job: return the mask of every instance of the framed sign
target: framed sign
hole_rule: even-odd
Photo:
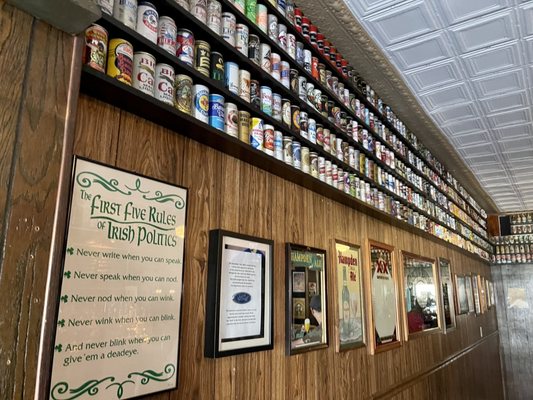
[[[472,289],[474,304],[474,310],[476,315],[480,315],[481,313],[481,305],[480,294],[479,281],[479,277],[477,274],[473,274],[471,278],[472,282]]]
[[[394,247],[385,244],[369,240],[368,243],[369,252],[368,268],[370,288],[367,292],[371,294],[371,299],[369,307],[370,352],[373,353],[386,350],[400,345],[399,318],[399,312],[397,294],[397,281],[395,265]]]
[[[468,302],[468,312],[471,313],[475,311],[474,299],[473,292],[472,278],[471,275],[465,275],[466,291]]]
[[[495,300],[495,296],[494,285],[492,281],[489,281],[489,298],[491,306],[491,307],[496,305]]]
[[[437,276],[434,260],[402,251],[402,289],[404,294],[403,299],[403,307],[405,330],[405,339],[414,334],[425,332],[434,331],[439,328],[439,302],[437,288]]]
[[[328,343],[327,334],[326,291],[326,251],[293,244],[287,244],[287,292],[286,315],[287,353],[291,355],[327,347]]]
[[[452,276],[451,272],[450,261],[444,258],[440,257],[438,259],[438,272],[441,292],[440,301],[441,305],[440,309],[441,317],[441,324],[444,333],[455,328],[456,323],[455,318],[454,291],[454,287],[452,283]]]
[[[336,291],[337,305],[336,309],[337,315],[336,322],[337,351],[341,351],[362,346],[365,344],[364,316],[363,307],[363,287],[361,271],[360,247],[339,241],[335,241],[335,251],[334,255],[335,259]]]
[[[456,305],[457,307],[456,313],[459,315],[463,314],[467,314],[469,311],[469,304],[468,297],[467,293],[466,280],[465,276],[461,276],[456,274],[455,277],[455,288],[457,303]]]
[[[186,214],[187,189],[79,158],[74,158],[72,184],[59,306],[57,317],[50,391],[50,400],[74,399],[126,399],[174,388],[177,384]]]
[[[208,271],[208,285],[206,303],[205,356],[215,358],[263,350],[273,349],[273,283],[272,279],[273,241],[221,230],[211,230],[209,238]]]

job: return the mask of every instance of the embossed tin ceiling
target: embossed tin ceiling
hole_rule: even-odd
[[[533,72],[533,1],[502,0],[342,0],[325,1],[315,0],[309,3],[303,2],[302,7],[309,16],[325,23],[332,18],[342,25],[343,34],[334,34],[332,28],[326,28],[341,41],[339,48],[356,67],[361,53],[351,53],[345,38],[350,34],[356,43],[369,38],[357,31],[359,23],[396,69],[418,101],[422,108],[455,149],[500,210],[506,212],[533,208],[533,136],[531,107]],[[371,70],[369,80],[380,95],[388,89],[381,81],[390,77],[376,75]],[[408,117],[407,123],[416,134],[423,130],[424,117]],[[438,155],[440,146],[426,142],[439,140],[426,134],[424,143]],[[398,108],[401,100],[389,89],[389,102]],[[348,7],[357,21],[351,26],[347,16],[343,15]],[[469,175],[458,166],[457,175]],[[405,121],[406,109],[397,112]],[[454,157],[443,150],[445,158]],[[484,196],[479,191],[476,200]],[[462,182],[470,190],[469,183]],[[373,55],[374,62],[380,57]],[[366,69],[360,62],[360,69]],[[454,170],[448,162],[448,169]]]
[[[533,209],[533,139],[531,107],[533,74],[533,1],[505,0],[424,0],[407,1],[391,0],[345,0],[350,9],[374,40],[378,43],[394,66],[398,69],[422,106],[445,134],[474,173],[484,188],[502,211]]]

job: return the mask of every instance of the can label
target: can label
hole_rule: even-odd
[[[263,137],[263,147],[266,154],[270,155],[274,155],[274,147],[275,149],[274,140],[274,127],[271,125],[266,124],[265,126],[264,124]]]
[[[259,48],[260,42],[259,37],[256,35],[249,35],[248,42],[248,58],[252,61],[257,65],[261,65]]]
[[[272,40],[277,41],[278,39],[278,20],[276,16],[272,14],[268,14],[268,35]]]
[[[157,42],[159,47],[174,55],[176,54],[176,50],[177,30],[175,22],[169,17],[161,17],[159,21],[158,38]]]
[[[292,126],[292,130],[295,132],[300,132],[300,110],[298,106],[291,106],[292,122],[291,120]]]
[[[263,150],[263,123],[262,119],[253,117],[255,118],[250,118],[250,143],[252,147],[258,150]]]
[[[239,129],[238,127],[239,135],[239,139],[245,143],[249,143],[249,139],[250,117],[250,113],[246,111],[240,111],[238,112],[239,122]]]
[[[160,63],[156,65],[155,90],[155,97],[159,100],[165,103],[170,105],[174,105],[174,68],[167,64]]]
[[[260,43],[259,47],[260,59],[260,65],[262,69],[269,73],[271,73],[272,68],[271,63],[271,49],[270,45],[264,43]]]
[[[245,3],[245,14],[248,19],[254,23],[256,23],[256,14],[257,0],[246,0]]]
[[[270,116],[272,115],[272,89],[269,87],[265,86],[261,86],[260,90],[261,110],[265,113]]]
[[[294,60],[296,60],[296,39],[295,35],[288,33],[287,36],[287,51],[290,57]]]
[[[222,15],[222,36],[225,41],[227,41],[230,45],[235,46],[235,36],[236,22],[236,18],[234,14],[225,11]]]
[[[158,27],[158,22],[159,18],[158,14],[156,10],[152,4],[147,2],[141,2],[138,7],[137,20],[136,31],[149,40],[154,43],[157,43]]]
[[[121,39],[111,39],[109,43],[109,52],[107,67],[107,75],[108,75],[128,85],[132,84],[133,49],[131,44],[125,40]]]
[[[137,16],[137,0],[115,0],[113,13],[113,17],[119,21],[123,23],[128,27],[135,30],[136,26]]]
[[[144,52],[134,53],[133,63],[133,87],[151,96],[154,96],[155,70],[156,62],[153,56]]]
[[[208,88],[202,85],[193,85],[193,101],[194,103],[193,116],[204,123],[208,123],[209,98],[209,92]]]
[[[317,135],[316,128],[317,128],[315,120],[310,118],[308,121],[308,138],[312,143],[316,144],[317,140],[316,133]]]
[[[175,107],[180,111],[190,115],[192,106],[192,87],[193,81],[189,76],[181,74],[175,75]]]
[[[265,5],[261,4],[257,4],[256,9],[256,23],[257,27],[265,33],[267,33],[268,27],[267,9]]]
[[[195,66],[196,70],[206,76],[209,76],[210,72],[210,46],[208,42],[202,41],[196,41],[195,48],[196,57],[195,58]]]
[[[281,79],[281,84],[285,87],[289,89],[290,87],[290,67],[289,63],[285,61],[281,61],[281,69],[280,73]]]
[[[308,100],[307,99],[307,81],[306,77],[300,76],[298,78],[298,97],[304,101]]]
[[[301,169],[301,144],[297,141],[293,141],[292,144],[292,159],[293,163],[292,164],[295,168],[300,169]]]
[[[97,0],[97,3],[100,7],[103,12],[109,15],[113,15],[114,0]]]
[[[287,29],[286,25],[282,24],[278,24],[278,36],[277,40],[279,44],[283,49],[287,49]]]
[[[190,0],[190,13],[198,19],[205,24],[206,24],[207,20],[207,0]]]
[[[239,91],[239,81],[238,83],[239,75],[239,69],[237,64],[233,62],[226,62],[224,65],[225,83],[225,87],[231,92],[238,95]]]
[[[255,80],[251,80],[250,83],[250,96],[251,102],[255,107],[259,108],[261,107],[261,103],[260,86],[259,81]]]
[[[325,158],[321,156],[319,156],[318,159],[318,168],[319,180],[324,182],[325,180],[326,169],[325,162]]]
[[[307,112],[304,111],[300,111],[300,121],[299,119],[300,127],[300,132],[301,136],[307,139],[308,139],[308,116]]]
[[[85,47],[83,55],[83,63],[101,72],[105,72],[105,67],[107,52],[108,34],[106,30],[99,25],[93,24],[85,32]]]
[[[236,8],[242,13],[245,14],[245,5],[246,1],[244,0],[233,0],[233,3]]]
[[[280,55],[276,53],[271,53],[271,74],[274,79],[278,81],[281,79],[281,62]]]
[[[249,33],[249,29],[246,25],[242,24],[237,24],[236,26],[235,41],[235,45],[236,49],[240,51],[244,56],[248,56]]]
[[[275,158],[282,161],[283,159],[283,135],[281,131],[275,129],[274,134],[274,154]]]
[[[209,124],[213,127],[220,130],[224,131],[225,121],[224,114],[225,116],[224,103],[224,97],[220,95],[216,94],[209,94]]]
[[[248,102],[250,102],[250,72],[245,70],[239,70],[239,96],[244,100]]]
[[[313,177],[317,178],[319,177],[318,162],[318,154],[315,152],[310,152],[309,155],[310,173]]]
[[[282,121],[282,100],[281,95],[280,95],[276,93],[272,95],[272,117],[276,120],[280,122]]]
[[[291,127],[291,105],[289,100],[283,98],[282,103],[282,121],[283,125],[289,128]]]
[[[237,106],[232,103],[226,103],[225,110],[225,132],[233,137],[237,137],[239,129],[238,124],[239,123],[238,118],[238,113]]]
[[[292,165],[292,137],[284,136],[283,139],[283,159],[286,164]]]
[[[177,49],[176,54],[179,59],[189,66],[193,66],[194,60],[194,54],[195,42],[194,37],[191,31],[185,29],[181,29],[177,32],[177,36],[176,43]]]
[[[221,33],[221,18],[222,6],[220,2],[216,0],[209,0],[208,4],[207,13],[207,24],[210,29],[218,35],[222,34]]]
[[[222,54],[221,54],[217,52],[211,52],[211,78],[218,81],[223,81],[224,79],[224,63]]]
[[[306,173],[310,173],[310,153],[309,148],[304,146],[305,147],[301,147],[301,167],[303,172]]]

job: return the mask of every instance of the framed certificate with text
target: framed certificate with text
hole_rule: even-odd
[[[454,286],[452,282],[452,277],[450,261],[439,256],[438,263],[438,274],[441,291],[440,296],[441,304],[440,308],[441,312],[441,321],[443,332],[445,333],[455,328],[456,321],[455,320]]]
[[[221,230],[211,230],[209,238],[208,271],[208,283],[206,303],[205,356],[215,358],[263,350],[273,349],[273,282],[272,277],[273,241]]]
[[[397,273],[395,269],[395,260],[394,247],[381,243],[370,240],[368,242],[368,277],[367,281],[370,285],[370,289],[366,293],[370,293],[369,312],[370,350],[373,353],[386,350],[400,345],[400,331],[397,286]]]
[[[456,304],[456,315],[467,314],[469,311],[469,303],[466,284],[466,277],[464,276],[455,274],[455,282]]]

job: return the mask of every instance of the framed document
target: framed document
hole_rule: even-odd
[[[326,251],[293,244],[287,244],[287,276],[286,280],[287,286],[286,321],[287,353],[291,355],[327,347],[328,343],[327,336],[326,289]]]
[[[337,316],[336,321],[337,351],[342,351],[358,347],[365,345],[364,313],[363,310],[363,285],[361,271],[361,266],[360,247],[358,246],[338,241],[335,241],[335,251],[334,256],[335,260],[336,290],[337,307],[336,308]]]
[[[369,240],[368,243],[369,252],[368,269],[370,288],[367,292],[371,294],[371,300],[369,306],[370,351],[373,353],[386,350],[401,345],[400,336],[399,313],[397,293],[397,280],[395,266],[395,262],[394,247],[385,244]]]
[[[438,330],[439,326],[439,301],[437,291],[437,276],[434,260],[402,251],[402,290],[404,294],[403,299],[403,306],[405,333],[405,339],[414,334]]]
[[[256,351],[273,349],[273,283],[272,279],[273,241],[221,230],[210,231],[208,266],[208,287],[206,307],[205,356],[214,358]]]
[[[452,283],[452,278],[450,261],[441,257],[438,260],[438,267],[441,292],[440,301],[441,305],[440,309],[441,317],[441,324],[444,333],[455,328],[456,323],[455,318],[454,291],[454,287]]]
[[[468,312],[471,313],[475,311],[474,299],[473,290],[472,279],[471,275],[465,275],[466,290],[467,294],[468,304]]]
[[[480,295],[479,280],[479,276],[476,274],[472,274],[471,280],[472,282],[472,289],[474,304],[474,310],[476,315],[480,315],[481,313],[481,304]]]
[[[466,314],[469,312],[469,305],[466,284],[466,280],[465,276],[455,274],[455,289],[457,302],[456,307],[456,311],[457,315]]]

